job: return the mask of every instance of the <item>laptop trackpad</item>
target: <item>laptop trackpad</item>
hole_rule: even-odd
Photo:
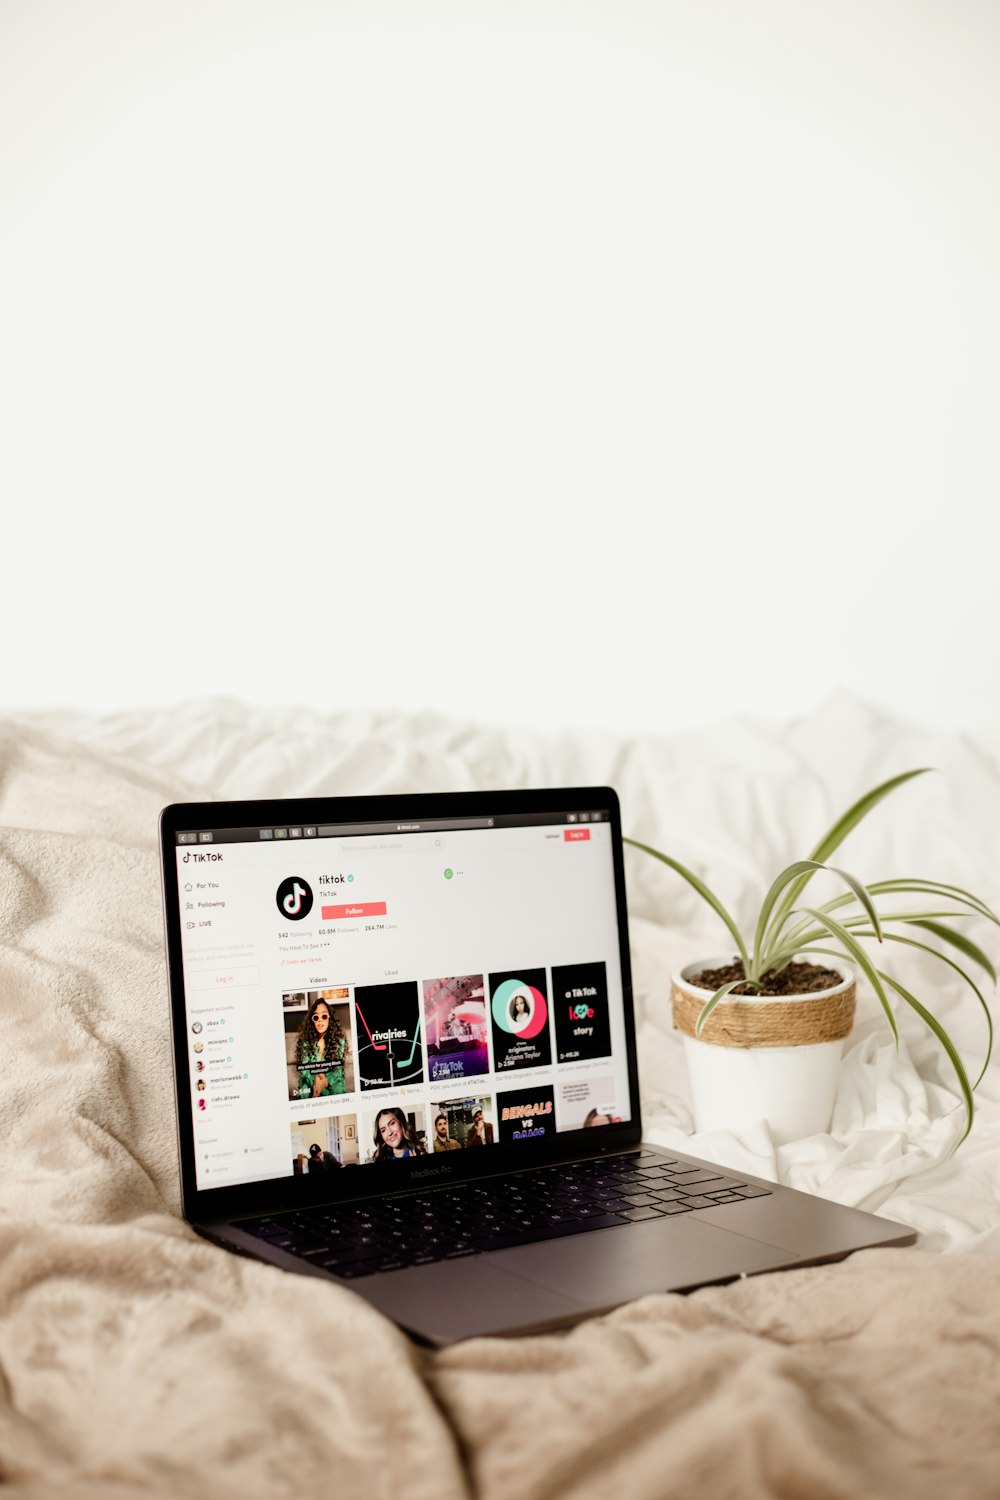
[[[655,1292],[686,1289],[714,1281],[793,1264],[800,1258],[791,1252],[690,1217],[682,1221],[665,1219],[633,1224],[626,1235],[623,1229],[612,1229],[491,1253],[488,1258],[493,1266],[594,1308],[605,1307]]]

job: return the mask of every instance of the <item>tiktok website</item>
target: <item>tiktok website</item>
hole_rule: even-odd
[[[586,826],[542,822],[510,827],[397,826],[404,831],[326,836],[318,829],[250,830],[243,841],[203,842],[234,835],[192,833],[176,848],[198,1188],[203,1189],[523,1142],[630,1118],[611,830],[598,811]]]

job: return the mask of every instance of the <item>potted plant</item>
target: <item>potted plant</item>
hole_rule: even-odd
[[[697,1129],[744,1129],[763,1117],[778,1144],[828,1129],[832,1114],[838,1065],[855,1013],[855,970],[871,984],[898,1045],[899,1033],[891,997],[897,997],[916,1013],[940,1042],[957,1076],[967,1115],[963,1141],[974,1119],[974,1091],[986,1070],[992,1050],[992,1023],[986,997],[968,971],[944,947],[981,969],[995,986],[995,968],[981,948],[951,922],[978,915],[1000,926],[1000,920],[981,899],[957,886],[924,878],[908,877],[867,883],[827,862],[846,837],[889,793],[928,769],[906,771],[874,788],[852,805],[823,836],[807,858],[792,863],[775,878],[761,905],[752,940],[747,939],[718,897],[696,874],[669,856],[636,839],[625,840],[679,873],[719,916],[732,938],[738,953],[687,964],[672,980],[673,1019],[683,1034]],[[988,1030],[986,1061],[973,1085],[957,1049],[939,1021],[903,984],[879,967],[865,945],[901,944],[930,954],[959,975],[983,1008]],[[818,871],[828,871],[847,889],[820,905],[806,904],[806,888]]]

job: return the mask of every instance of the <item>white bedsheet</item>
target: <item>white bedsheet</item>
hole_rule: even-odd
[[[174,788],[173,796],[249,797],[606,783],[621,793],[625,830],[693,865],[747,925],[766,885],[782,865],[803,854],[843,806],[876,782],[913,766],[936,766],[937,772],[897,792],[854,833],[837,857],[865,881],[912,874],[962,884],[1000,908],[1000,764],[995,747],[955,735],[912,729],[842,695],[798,722],[776,724],[739,718],[677,736],[623,736],[583,731],[551,736],[392,713],[330,713],[280,708],[259,711],[228,700],[101,717],[72,714],[35,715],[5,726],[11,736],[34,732],[120,770],[123,786],[149,780]],[[859,1018],[844,1060],[831,1132],[776,1149],[763,1122],[739,1139],[727,1133],[692,1135],[684,1060],[668,1014],[668,979],[673,968],[726,948],[718,926],[682,881],[644,856],[629,852],[627,865],[644,1115],[650,1139],[897,1219],[919,1228],[924,1248],[1000,1251],[1000,1060],[992,1064],[978,1091],[975,1128],[956,1154],[965,1119],[950,1066],[918,1020],[904,1013],[898,1052],[874,999],[862,993]],[[890,967],[942,1017],[975,1073],[985,1053],[985,1018],[952,973],[932,960],[893,951]],[[75,824],[70,788],[46,807],[47,829],[68,832]],[[974,921],[965,928],[1000,959],[1000,930]]]

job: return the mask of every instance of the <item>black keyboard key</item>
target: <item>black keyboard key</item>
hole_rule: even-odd
[[[359,1252],[371,1247],[376,1249],[383,1250],[387,1247],[388,1241],[386,1235],[363,1234],[344,1236],[341,1242],[347,1247]],[[340,1237],[331,1236],[331,1245],[337,1242]]]
[[[740,1183],[704,1167],[644,1152],[626,1159],[608,1159],[546,1168],[542,1172],[395,1197],[366,1205],[304,1209],[242,1222],[239,1227],[274,1246],[345,1279],[463,1256],[737,1202],[746,1197],[767,1196],[770,1190]]]
[[[556,1226],[540,1226],[533,1230],[525,1230],[493,1236],[486,1240],[474,1242],[475,1248],[482,1251],[496,1250],[539,1241],[563,1237],[570,1234],[604,1228],[616,1227],[626,1222],[624,1218],[616,1215],[603,1214],[597,1217]]]

